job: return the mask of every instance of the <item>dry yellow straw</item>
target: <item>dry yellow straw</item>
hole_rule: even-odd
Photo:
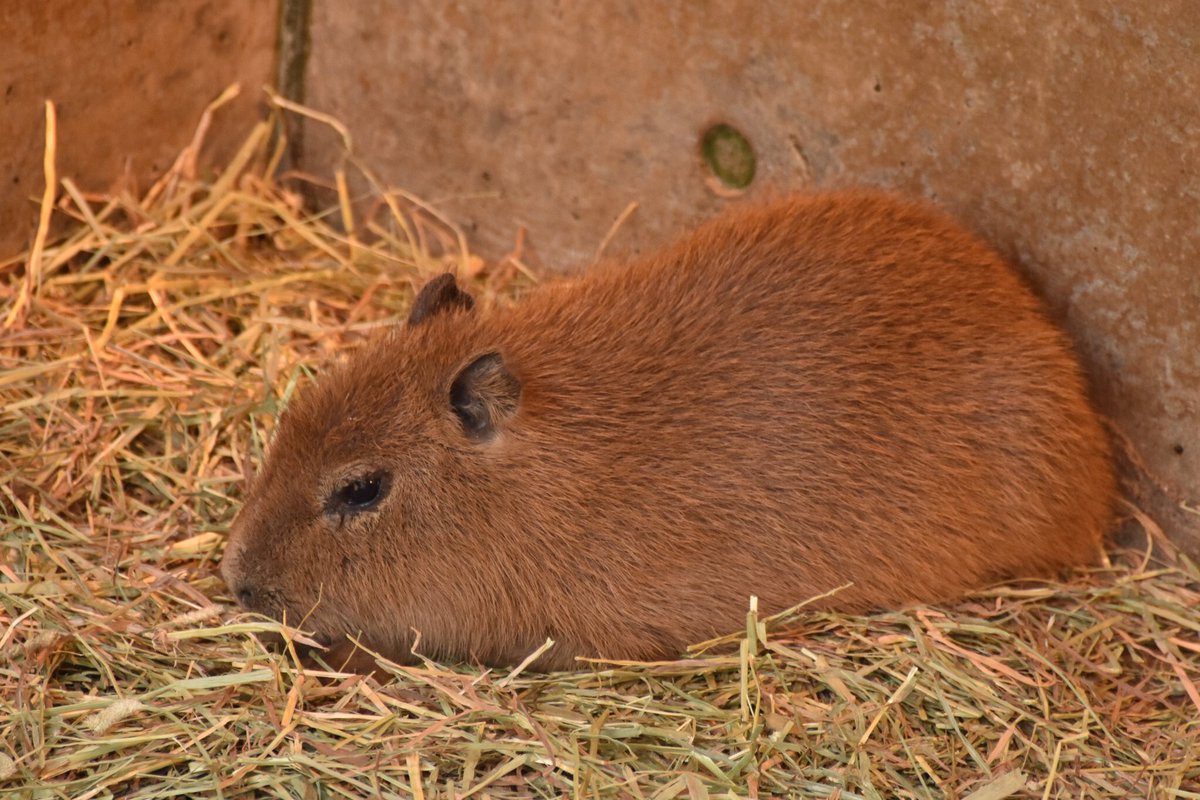
[[[12,328],[27,308],[33,296],[40,292],[42,275],[43,255],[48,235],[56,194],[57,181],[56,170],[57,136],[56,110],[53,102],[47,100],[45,104],[45,133],[43,159],[44,188],[39,210],[38,223],[32,248],[26,263],[25,279],[22,284],[18,298],[5,318],[4,328]]]

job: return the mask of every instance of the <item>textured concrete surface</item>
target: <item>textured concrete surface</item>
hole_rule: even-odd
[[[219,124],[213,126],[205,154],[210,163],[220,164],[234,151],[259,113],[262,87],[274,78],[275,2],[244,3],[233,0],[183,0],[161,3],[132,0],[4,0],[0,5],[0,109],[0,211],[0,258],[13,255],[29,245],[43,188],[44,100],[53,100],[58,110],[59,177],[71,177],[84,191],[106,189],[121,179],[145,191],[189,142],[205,106],[236,80],[243,85],[241,96],[222,110]]]
[[[715,2],[534,4],[537,9],[482,2],[351,0],[338,4],[317,0],[306,99],[349,124],[358,155],[390,181],[435,202],[461,222],[478,248],[495,256],[510,251],[518,225],[528,228],[526,256],[554,269],[585,266],[628,203],[640,206],[614,237],[609,251],[645,248],[729,202],[701,163],[698,141],[711,122],[728,121],[748,138],[758,159],[750,197],[774,189],[875,183],[935,198],[990,240],[1024,270],[1075,336],[1095,382],[1098,402],[1128,436],[1149,472],[1141,497],[1177,535],[1200,550],[1200,518],[1178,502],[1200,503],[1200,14],[1200,4],[1185,0],[1130,4],[1099,0],[896,3],[842,0],[814,3]],[[338,157],[328,137],[309,135],[308,168],[318,172]]]

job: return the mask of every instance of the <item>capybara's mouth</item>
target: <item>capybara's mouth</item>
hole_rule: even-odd
[[[329,650],[334,642],[334,638],[326,634],[291,629],[289,625],[289,630],[287,634],[274,631],[261,631],[257,633],[258,640],[271,652],[281,654],[293,649],[302,660]]]
[[[274,653],[284,655],[293,653],[301,665],[307,668],[322,669],[328,667],[336,670],[367,673],[376,670],[375,657],[354,644],[348,635],[312,630],[306,615],[292,615],[293,606],[276,592],[264,593],[258,597],[259,602],[249,604],[240,602],[243,609],[277,621],[281,621],[286,632],[263,631],[258,633],[258,637],[265,647]],[[293,627],[292,619],[304,619],[299,626]]]
[[[337,637],[327,634],[297,634],[287,637],[277,633],[265,633],[260,635],[262,641],[272,652],[287,657],[293,651],[301,666],[307,669],[320,669],[331,668],[335,670],[359,672],[374,668],[373,659],[344,637]],[[367,662],[365,668],[356,665],[364,661]]]
[[[301,664],[307,667],[319,666],[321,660],[329,663],[332,640],[328,635],[316,634],[303,641],[293,639],[292,644]]]
[[[321,633],[285,635],[273,632],[262,632],[257,635],[267,649],[286,658],[292,653],[304,669],[321,671],[329,669],[339,672],[348,672],[366,674],[380,672],[374,656],[357,646],[345,636],[337,636]]]
[[[298,653],[303,649],[309,649],[311,646],[296,640],[295,637],[287,636],[281,633],[269,631],[262,631],[257,634],[258,639],[267,649],[274,653],[285,653],[288,649],[289,641],[293,643]]]
[[[292,636],[291,641],[293,646],[299,655],[304,656],[321,653],[329,650],[334,643],[334,638],[326,634],[318,633],[305,634],[297,633]]]
[[[333,636],[317,634],[312,637],[313,645],[296,643],[297,652],[304,664],[310,667],[318,667],[322,664],[341,672],[369,673],[378,672],[379,668],[374,655],[356,644],[347,636]]]

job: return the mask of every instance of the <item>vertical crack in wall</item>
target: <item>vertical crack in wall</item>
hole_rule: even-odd
[[[279,93],[287,100],[303,104],[305,99],[305,81],[311,41],[312,0],[280,0],[278,29],[276,82]],[[303,149],[306,119],[299,115],[291,115],[285,121],[288,140],[284,169],[299,165]]]

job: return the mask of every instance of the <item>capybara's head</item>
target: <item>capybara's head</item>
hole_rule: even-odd
[[[281,416],[264,469],[252,480],[243,509],[235,519],[221,569],[229,589],[245,608],[284,620],[336,646],[349,634],[393,658],[404,659],[411,649],[414,631],[437,631],[439,638],[426,642],[428,652],[462,651],[468,635],[455,633],[464,624],[449,593],[466,591],[483,576],[471,553],[486,559],[454,511],[476,501],[477,489],[461,462],[499,445],[520,401],[521,385],[506,366],[502,352],[472,346],[473,301],[448,274],[432,281],[419,295],[406,324],[351,357],[300,393]]]

